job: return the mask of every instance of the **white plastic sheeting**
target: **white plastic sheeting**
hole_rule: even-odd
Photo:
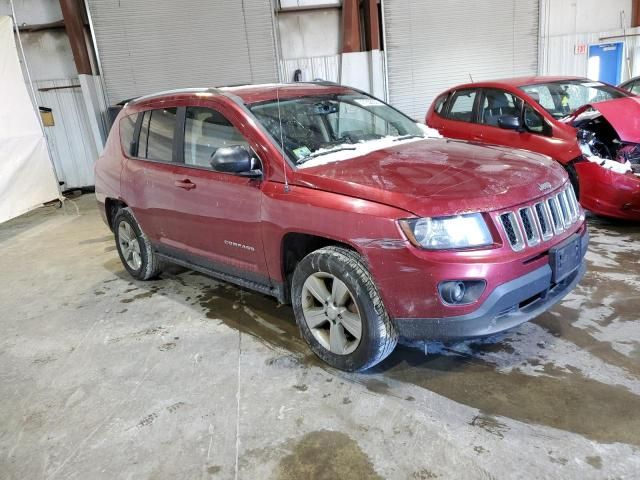
[[[2,16],[0,23],[0,223],[17,216],[48,201],[58,198],[59,194],[55,176],[48,153],[45,139],[27,90],[19,62],[13,31],[13,23],[11,17]]]

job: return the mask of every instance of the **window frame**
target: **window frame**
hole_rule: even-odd
[[[498,125],[492,125],[485,123],[481,121],[481,111],[480,113],[481,105],[483,104],[486,97],[487,91],[493,90],[494,91],[498,91],[511,96],[519,100],[520,100],[521,104],[520,108],[516,116],[520,119],[524,128],[524,108],[527,103],[524,99],[512,92],[503,88],[491,87],[481,87],[481,96],[479,101],[477,107],[476,117],[478,125],[485,127],[498,128],[504,130]]]
[[[441,116],[447,120],[459,122],[467,124],[478,124],[478,114],[479,98],[482,96],[481,87],[468,87],[451,91],[446,101],[447,105]],[[468,121],[455,118],[451,118],[451,109],[458,94],[463,92],[475,92],[474,102],[472,103],[471,119]]]
[[[523,99],[523,105],[521,111],[521,123],[524,131],[533,135],[537,135],[547,137],[553,137],[553,128],[546,117],[533,105]],[[542,132],[537,132],[530,129],[526,126],[524,119],[525,114],[525,110],[527,107],[540,116],[543,122],[543,128]]]
[[[256,159],[259,164],[259,169],[264,176],[265,170],[264,163],[261,158],[257,153],[250,140],[240,129],[229,115],[226,115],[218,105],[214,106],[209,103],[205,104],[197,103],[191,103],[179,108],[178,114],[179,116],[176,125],[178,137],[178,141],[174,141],[176,163],[182,167],[236,177],[245,177],[242,173],[227,172],[216,170],[212,167],[207,167],[198,165],[186,164],[184,155],[184,151],[186,130],[186,112],[188,108],[201,108],[208,109],[219,114],[224,118],[237,130],[247,143],[251,155]]]
[[[482,87],[481,98],[477,105],[476,117],[479,121],[480,111],[480,105],[484,101],[487,90],[497,90],[505,93],[519,99],[522,103],[518,114],[522,127],[522,131],[534,135],[549,137],[553,137],[553,127],[542,112],[532,104],[523,98],[517,93],[503,88],[493,87]],[[526,127],[524,120],[524,112],[527,107],[534,111],[538,115],[540,116],[543,122],[543,131],[539,132],[533,131]],[[478,125],[491,128],[497,128],[503,130],[500,126],[486,124],[478,121]],[[513,131],[517,133],[522,133],[520,132]]]
[[[447,111],[450,98],[453,92],[449,91],[439,95],[434,102],[433,113],[439,117],[443,118],[447,118],[445,115]],[[440,113],[438,110],[440,107]]]
[[[138,141],[139,125],[141,121],[141,116],[139,110],[131,113],[123,115],[118,122],[118,134],[120,141],[120,145],[122,150],[124,154],[127,158],[135,158],[134,151],[137,155]],[[130,143],[127,149],[125,149],[122,140],[122,123],[126,118],[136,116],[136,120],[133,125],[133,129]]]

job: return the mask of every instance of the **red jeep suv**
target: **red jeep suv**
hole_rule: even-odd
[[[515,326],[540,314],[572,290],[583,275],[588,235],[582,211],[563,168],[542,155],[497,147],[474,146],[462,141],[426,138],[429,130],[383,102],[355,89],[324,83],[179,90],[138,98],[126,104],[116,119],[103,154],[96,163],[96,193],[102,215],[114,234],[122,264],[132,276],[142,281],[157,276],[167,261],[291,302],[302,335],[319,358],[338,368],[350,371],[367,369],[387,357],[400,338],[452,340],[490,335]]]

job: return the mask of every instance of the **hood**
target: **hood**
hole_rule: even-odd
[[[633,143],[640,143],[640,97],[625,97],[616,99],[585,105],[572,114],[568,119],[572,125],[580,115],[590,108],[597,110],[612,126],[622,141]]]
[[[462,141],[442,139],[416,141],[374,151],[363,156],[298,170],[295,174],[294,182],[300,185],[369,200],[400,208],[419,216],[434,216],[449,215],[471,212],[499,210],[526,202],[547,194],[563,184],[567,177],[561,166],[544,156],[529,152],[498,147],[483,146]]]

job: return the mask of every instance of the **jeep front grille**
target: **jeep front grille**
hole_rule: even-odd
[[[569,183],[562,191],[532,205],[527,205],[516,210],[504,212],[499,215],[499,222],[511,247],[514,251],[521,251],[527,246],[531,247],[548,240],[566,230],[580,218],[581,210],[572,187]]]

